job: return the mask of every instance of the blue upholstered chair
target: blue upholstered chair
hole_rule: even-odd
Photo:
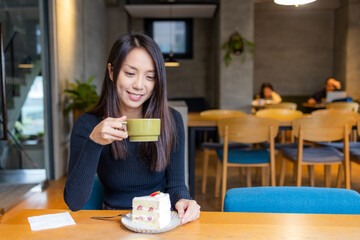
[[[319,214],[360,214],[360,194],[352,190],[332,188],[306,187],[254,187],[250,188],[234,188],[227,191],[224,203],[224,212],[250,212],[273,213],[296,213]]]
[[[302,165],[308,165],[310,170],[309,175],[313,176],[313,165],[324,165],[325,169],[325,186],[329,187],[331,183],[330,179],[331,173],[331,165],[337,165],[345,170],[345,184],[346,188],[350,189],[350,172],[349,149],[349,136],[351,129],[351,124],[354,119],[350,116],[337,115],[327,116],[319,116],[314,115],[295,119],[292,123],[292,128],[293,134],[298,140],[298,148],[284,148],[280,149],[283,156],[280,177],[280,186],[284,185],[286,162],[286,160],[292,161],[297,170],[297,178],[296,183],[298,187],[302,185]],[[315,148],[303,148],[304,141],[309,141],[315,143],[325,141],[343,141],[345,147],[343,153],[334,148],[329,147]],[[313,178],[310,178],[310,185],[314,187],[314,182]],[[338,187],[340,184],[340,178],[338,178]]]
[[[351,160],[359,164],[360,164],[360,142],[356,141],[354,142],[349,142],[350,160]],[[321,143],[317,143],[320,145],[337,148],[338,149],[343,150],[344,148],[344,143],[342,142],[319,142]],[[357,125],[357,131],[360,136],[360,120],[358,120]]]
[[[85,206],[81,209],[84,210],[101,210],[104,196],[103,187],[99,179],[97,174],[96,173],[93,186],[91,194],[89,199]]]
[[[360,142],[353,142],[354,145],[357,144],[359,145],[354,146],[350,147],[350,154],[351,160],[358,163],[359,165],[360,163]],[[357,123],[357,130],[359,137],[360,135],[360,118]]]
[[[242,117],[230,118],[219,120],[218,125],[218,130],[220,137],[224,139],[223,149],[217,150],[219,161],[222,165],[222,206],[223,208],[224,199],[227,186],[227,169],[230,167],[247,167],[248,170],[251,167],[260,167],[264,170],[267,166],[270,170],[270,181],[272,186],[276,186],[275,173],[275,158],[274,139],[278,132],[278,120],[269,118],[264,118],[252,116],[244,116]],[[270,142],[270,149],[229,149],[229,141],[236,143],[240,143],[255,144],[265,142]],[[218,171],[216,182],[217,186],[219,183],[221,171]],[[262,170],[262,175],[263,184],[265,184],[265,171]]]

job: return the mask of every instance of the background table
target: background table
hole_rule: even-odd
[[[213,212],[202,212],[199,220],[178,227],[168,232],[159,234],[139,234],[132,232],[124,227],[121,223],[120,218],[106,221],[89,219],[92,216],[111,216],[126,212],[127,211],[104,210],[83,210],[76,212],[70,212],[76,224],[76,225],[53,229],[38,231],[31,231],[27,218],[33,216],[63,212],[67,210],[38,209],[34,210],[27,209],[21,210],[0,224],[1,239],[74,239],[171,239],[175,240],[192,239],[274,239],[328,239],[344,239],[348,240],[359,239],[360,233],[360,215],[336,215],[314,214],[284,214],[262,213],[235,213]]]
[[[200,113],[190,112],[188,114],[188,137],[189,135],[188,144],[188,150],[189,150],[188,154],[188,158],[189,180],[189,189],[191,197],[194,198],[195,190],[195,157],[196,137],[196,133],[199,131],[216,131],[217,129],[216,125],[216,121],[205,120],[201,118]]]

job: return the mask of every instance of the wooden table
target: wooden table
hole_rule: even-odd
[[[217,125],[216,121],[203,119],[198,112],[189,112],[188,115],[188,158],[189,181],[189,188],[190,194],[194,199],[195,179],[195,152],[196,136],[196,132],[201,131],[217,131]],[[279,129],[284,130],[291,129],[291,121],[279,121]]]
[[[193,222],[178,227],[168,232],[157,234],[141,234],[132,232],[124,227],[121,223],[120,218],[106,221],[89,219],[92,216],[111,216],[126,212],[127,211],[104,210],[83,210],[76,212],[70,212],[76,224],[60,228],[38,231],[31,231],[27,217],[64,212],[67,210],[41,209],[26,209],[19,211],[0,225],[0,239],[26,239],[30,240],[35,239],[97,239],[170,239],[174,240],[193,239],[294,239],[344,239],[348,240],[359,239],[360,233],[360,215],[334,215],[312,214],[285,214],[263,213],[234,213],[212,212],[202,212],[200,218]]]
[[[321,109],[325,109],[326,107],[326,103],[322,103],[310,104],[306,102],[304,102],[303,104],[302,102],[302,106],[305,108],[304,111],[306,113],[311,113],[313,111]]]
[[[196,132],[201,131],[216,131],[217,129],[216,121],[204,120],[200,115],[200,113],[196,112],[189,112],[188,115],[188,160],[189,182],[189,191],[192,198],[194,198],[195,194],[195,152],[196,136]]]

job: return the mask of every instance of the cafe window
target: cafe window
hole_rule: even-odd
[[[152,37],[159,46],[165,58],[169,57],[169,53],[171,50],[175,57],[179,59],[188,59],[192,58],[193,54],[192,39],[192,19],[145,19],[145,33]]]

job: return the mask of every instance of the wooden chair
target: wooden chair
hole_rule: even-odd
[[[275,173],[275,158],[274,139],[278,131],[278,122],[276,119],[253,117],[255,116],[245,116],[243,117],[231,118],[223,119],[218,122],[218,131],[220,136],[224,141],[223,149],[217,151],[219,158],[217,169],[217,174],[216,185],[219,185],[220,181],[221,168],[222,166],[222,201],[221,205],[223,211],[225,192],[226,194],[227,182],[227,167],[262,167],[262,182],[265,186],[265,171],[264,167],[270,167],[271,186],[276,186]],[[239,149],[234,150],[229,148],[229,141],[240,143],[248,143],[252,144],[256,143],[269,142],[270,146],[270,150],[264,149],[247,150]]]
[[[260,110],[256,112],[256,116],[276,119],[280,121],[291,121],[295,119],[303,116],[303,114],[301,111],[288,109],[282,108],[268,108],[270,109],[266,109]]]
[[[350,148],[350,153],[351,161],[355,162],[359,164],[360,164],[360,142],[356,142],[352,148]],[[360,135],[360,120],[358,120],[357,125],[357,130],[359,137]]]
[[[217,149],[221,149],[224,145],[221,143],[209,142],[205,142],[201,144],[204,151],[203,165],[202,188],[202,193],[205,194],[206,192],[207,183],[208,167],[209,159],[211,155],[216,155],[216,151]],[[206,120],[217,121],[221,119],[235,117],[241,117],[246,115],[246,113],[236,110],[214,109],[210,110],[202,111],[200,114],[201,117]],[[232,143],[228,146],[233,149],[242,148],[248,147],[248,145]],[[215,190],[215,195],[217,198],[218,194]],[[205,141],[207,139],[206,134],[204,137]]]
[[[320,115],[325,116],[329,116],[344,115],[353,117],[355,122],[354,124],[356,124],[358,117],[359,119],[359,114],[348,109],[338,109],[332,108],[330,109],[324,109],[316,110],[311,113],[311,115],[319,116]]]
[[[301,111],[283,108],[271,108],[267,109],[260,110],[254,115],[261,117],[273,118],[283,122],[290,122],[295,119],[303,116],[303,114]],[[285,130],[281,131],[281,135],[282,143],[286,142],[285,141],[286,135],[286,130],[290,130],[288,129],[283,129]],[[291,137],[291,142],[293,142],[293,137]]]
[[[345,173],[345,185],[347,189],[350,189],[350,171],[349,148],[349,137],[352,121],[353,121],[351,117],[341,116],[319,116],[313,115],[293,120],[292,124],[293,134],[298,140],[298,148],[285,148],[279,149],[283,154],[280,177],[280,186],[284,185],[286,163],[287,159],[295,163],[297,167],[296,182],[297,187],[302,185],[302,165],[308,165],[312,166],[317,165],[325,165],[325,186],[330,188],[331,180],[331,165],[344,165]],[[307,148],[303,148],[304,141],[317,142],[323,142],[340,141],[340,140],[344,142],[344,148],[343,153],[331,147]],[[309,175],[313,177],[313,167],[309,168]],[[310,176],[310,182],[311,186],[314,186],[314,179]],[[338,177],[338,186],[340,180]]]
[[[360,115],[356,112],[351,111],[347,109],[338,109],[333,108],[329,109],[323,109],[314,111],[310,114],[318,116],[316,115],[330,116],[328,117],[335,116],[340,116],[352,117],[353,119],[353,124],[352,122],[353,129],[352,127],[351,141],[356,141],[357,132],[356,131],[356,125],[359,118],[360,120]]]
[[[245,116],[246,114],[246,113],[236,110],[217,109],[210,109],[212,110],[207,110],[200,112],[200,116],[204,119],[209,120],[213,120],[217,121],[224,118],[238,117]]]
[[[348,110],[354,112],[358,112],[359,107],[359,103],[355,102],[332,102],[334,103],[330,103],[326,104],[326,109],[337,109]]]
[[[297,104],[292,102],[280,102],[282,103],[274,104],[267,104],[265,105],[265,109],[271,108],[270,109],[276,108],[285,109],[296,110],[297,108]]]

